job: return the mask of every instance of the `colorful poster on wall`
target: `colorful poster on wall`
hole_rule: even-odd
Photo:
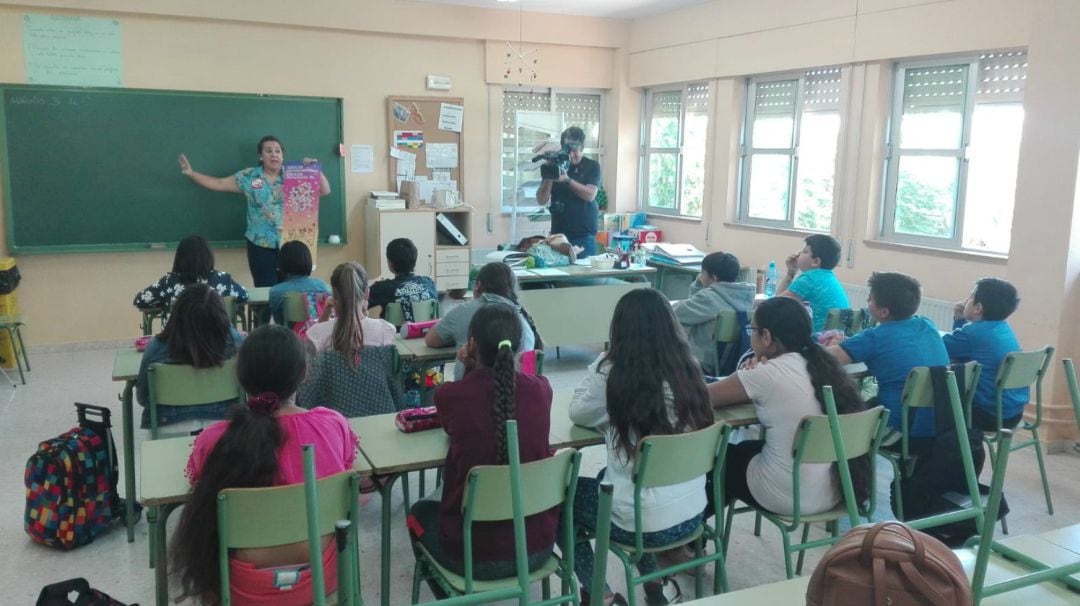
[[[394,133],[394,145],[397,147],[403,147],[417,149],[423,146],[424,139],[422,131],[395,130]]]
[[[319,163],[303,164],[299,162],[286,162],[284,167],[283,206],[281,236],[282,243],[294,240],[303,241],[311,251],[313,264],[317,262],[318,215],[321,186],[321,168]]]

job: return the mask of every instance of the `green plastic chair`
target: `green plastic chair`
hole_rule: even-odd
[[[902,521],[906,520],[903,508],[902,483],[902,462],[910,458],[910,447],[909,428],[911,417],[911,409],[922,408],[935,408],[934,396],[929,367],[916,367],[909,372],[901,396],[901,451],[882,450],[878,453],[890,463],[894,472],[893,487],[896,498],[896,517]],[[962,404],[959,400],[959,393],[957,389],[957,408],[951,407],[955,427],[971,427],[970,407],[981,372],[981,365],[976,362],[969,362],[965,365],[965,376],[966,398]],[[958,444],[964,460],[971,459],[972,465],[965,464],[966,485],[978,484],[970,451],[970,444],[962,432],[957,432]],[[953,384],[955,386],[955,374],[949,371]],[[960,406],[966,407],[966,417],[961,411]]]
[[[307,321],[312,318],[309,314],[308,304],[304,293],[294,291],[285,294],[283,309],[283,318],[287,326],[291,326],[295,323],[302,323]]]
[[[1012,451],[1031,446],[1035,448],[1048,514],[1053,515],[1054,511],[1038,431],[1042,421],[1042,381],[1054,353],[1053,346],[1046,346],[1040,349],[1029,352],[1016,352],[1006,355],[999,369],[995,384],[995,399],[997,423],[997,432],[984,432],[984,441],[987,445],[989,460],[993,463],[1002,433],[1002,397],[1004,390],[1035,385],[1035,421],[1031,422],[1025,419],[1021,421],[1020,428],[1031,432],[1031,438],[1019,441],[1012,441],[1009,447]],[[1007,533],[1007,526],[1003,518],[1003,530]]]
[[[871,316],[863,309],[848,309],[834,308],[828,310],[823,328],[823,330],[840,330],[844,332],[846,336],[851,336],[860,332],[866,328],[876,324]],[[844,313],[852,313],[851,329],[847,330],[842,320]]]
[[[235,327],[238,326],[243,329],[247,330],[245,315],[239,311],[235,295],[223,296],[223,300],[227,315],[231,324]]]
[[[151,364],[148,371],[150,421],[151,439],[159,439],[159,434],[157,405],[178,406],[202,405],[239,399],[244,395],[236,376],[236,357],[225,361],[220,367],[197,369],[188,365],[170,364]]]
[[[360,576],[357,532],[359,519],[359,476],[351,470],[316,480],[313,445],[303,445],[305,479],[303,484],[261,488],[239,488],[222,490],[218,496],[217,512],[221,605],[230,605],[229,550],[273,547],[308,541],[314,604],[321,606],[326,603],[321,537],[331,533],[335,534],[337,553],[338,589],[336,593],[337,605],[362,606],[359,582]]]
[[[404,314],[401,304],[397,302],[387,303],[383,314],[385,320],[396,327],[400,327],[404,322]]]
[[[412,590],[412,603],[417,603],[421,580],[432,580],[451,596],[484,594],[484,602],[518,598],[524,604],[528,596],[530,583],[542,581],[542,601],[535,604],[546,606],[566,603],[577,605],[579,601],[578,588],[573,571],[573,505],[581,456],[575,449],[564,450],[549,458],[524,464],[520,463],[516,421],[507,421],[509,466],[477,466],[470,471],[462,503],[464,543],[464,575],[458,575],[441,566],[419,542],[415,546],[418,555],[414,571]],[[473,550],[472,527],[474,522],[514,521],[516,576],[494,580],[477,580],[473,578]],[[563,505],[562,534],[569,547],[559,558],[553,554],[545,564],[533,572],[528,571],[525,517],[557,507]],[[560,595],[551,598],[549,577],[556,573],[562,581]]]
[[[727,590],[725,554],[721,548],[722,528],[719,524],[723,517],[716,515],[716,528],[705,523],[685,538],[661,546],[645,547],[643,541],[641,498],[643,490],[680,484],[705,475],[712,474],[714,503],[723,503],[723,469],[731,427],[719,421],[704,429],[682,434],[648,436],[640,440],[635,454],[633,478],[634,484],[634,544],[624,544],[610,540],[611,517],[609,502],[606,514],[602,511],[598,517],[595,578],[591,580],[594,596],[604,596],[607,550],[613,552],[623,564],[630,606],[636,603],[635,586],[690,569],[698,569],[695,579],[695,595],[702,598],[703,588],[702,567],[711,562],[714,567],[714,595]],[[665,551],[693,543],[696,557],[688,561],[636,577],[634,567],[645,554]],[[713,554],[703,554],[704,540],[713,541]],[[602,487],[611,485],[603,481]]]
[[[737,356],[743,353],[734,351],[727,346],[733,343],[738,344],[741,340],[744,327],[739,321],[735,311],[726,310],[720,312],[717,317],[714,333],[714,339],[716,343],[715,352],[715,368],[719,369],[724,366],[732,355]],[[748,316],[753,314],[749,312]]]
[[[21,383],[26,385],[24,370],[24,364],[26,373],[30,371],[30,364],[21,334],[21,328],[24,324],[21,316],[15,315],[11,316],[0,316],[0,329],[7,332],[19,373]]]
[[[428,299],[428,300],[413,302],[412,307],[414,319],[415,322],[425,322],[439,318],[439,308],[437,299]]]
[[[887,413],[882,406],[841,416],[837,412],[831,386],[823,387],[827,415],[813,415],[804,417],[795,436],[793,451],[793,469],[798,469],[803,463],[814,464],[837,463],[843,496],[841,503],[828,511],[809,515],[802,514],[800,504],[800,474],[793,474],[793,514],[782,515],[761,508],[728,506],[724,547],[725,552],[729,543],[731,526],[734,515],[747,512],[756,512],[780,529],[783,544],[787,579],[792,579],[795,573],[801,574],[805,550],[833,544],[839,537],[838,521],[846,516],[853,527],[859,525],[859,517],[871,518],[876,506],[875,491],[871,490],[866,506],[857,503],[848,465],[838,463],[869,454],[871,462],[876,455],[886,428]],[[830,533],[830,537],[809,541],[809,527],[815,523],[825,523]],[[798,530],[803,525],[801,543],[791,545],[790,533]],[[799,554],[797,568],[793,569],[791,555],[796,550]],[[875,485],[876,475],[872,464],[870,470],[870,487]]]
[[[971,576],[974,604],[978,605],[985,598],[1046,582],[1060,582],[1080,592],[1080,581],[1073,576],[1080,573],[1080,559],[1063,564],[1050,565],[1039,560],[1024,551],[993,540],[993,526],[991,523],[980,535],[973,537],[966,543],[966,547],[975,549],[975,564]],[[1005,474],[1011,449],[1012,431],[1005,429],[998,436],[998,449],[993,466],[994,470],[987,510],[987,519],[994,519],[999,509],[1003,488]],[[991,584],[985,584],[991,558],[1002,558],[1030,569],[1030,573]]]

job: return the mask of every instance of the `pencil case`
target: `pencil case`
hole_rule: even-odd
[[[153,339],[153,335],[148,335],[139,337],[134,340],[134,346],[138,352],[144,352],[151,339]]]
[[[400,331],[401,336],[406,339],[421,338],[439,321],[437,320],[429,320],[431,321],[419,322],[407,322],[402,325]]]
[[[401,431],[405,433],[410,433],[432,429],[441,427],[434,405],[428,407],[410,408],[398,412],[395,416],[395,426]]]

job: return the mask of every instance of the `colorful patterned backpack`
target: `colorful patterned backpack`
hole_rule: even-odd
[[[113,520],[123,519],[123,506],[117,492],[118,468],[115,448],[110,429],[110,409],[102,407],[76,403],[79,426],[55,438],[42,442],[27,462],[24,474],[26,501],[24,529],[34,541],[57,548],[70,549],[90,543],[98,535],[107,530]],[[101,420],[91,420],[89,416],[97,416]]]

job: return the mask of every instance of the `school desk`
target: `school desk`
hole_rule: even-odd
[[[245,306],[241,313],[243,329],[249,331],[258,325],[257,321],[261,312],[269,305],[269,287],[247,287],[248,295],[248,302],[240,304]],[[153,335],[153,320],[163,317],[164,307],[140,308],[142,319],[140,325],[143,335]]]
[[[637,282],[531,290],[524,290],[518,294],[518,300],[531,316],[543,340],[545,349],[569,345],[603,344],[608,341],[611,322],[615,306],[621,297],[632,290],[649,286],[648,282]]]
[[[552,282],[560,286],[574,286],[584,279],[613,278],[632,281],[645,282],[649,281],[652,275],[656,273],[656,269],[648,266],[633,265],[627,269],[595,269],[588,265],[572,264],[568,266],[532,270],[526,269],[515,269],[514,273],[519,283],[543,282]]]

